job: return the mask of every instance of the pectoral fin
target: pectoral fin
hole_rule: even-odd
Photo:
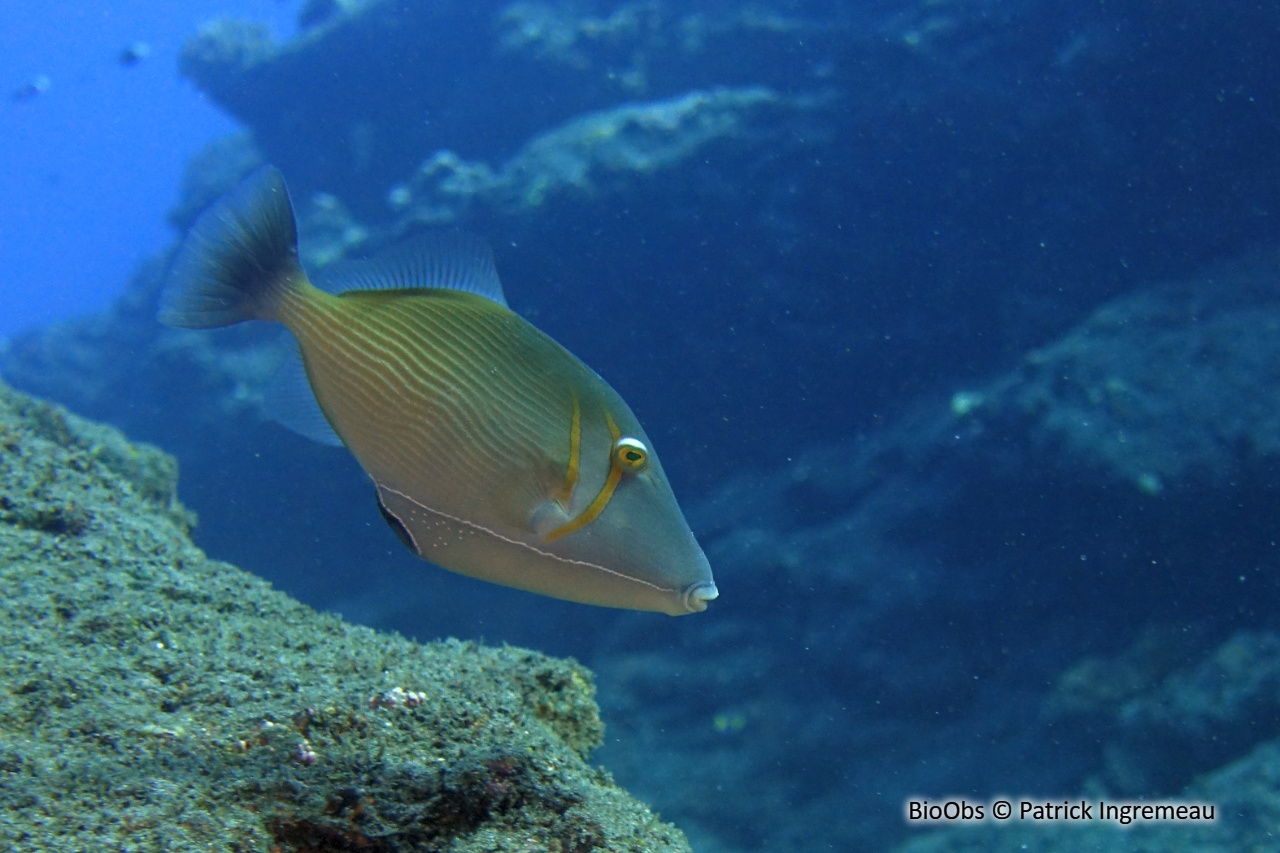
[[[530,517],[530,525],[533,532],[540,537],[545,537],[548,533],[561,527],[570,520],[567,510],[567,506],[558,499],[547,499],[536,506]]]

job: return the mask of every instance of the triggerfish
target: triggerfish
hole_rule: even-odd
[[[301,366],[297,385],[309,388],[304,408],[280,418],[304,433],[342,441],[374,482],[380,512],[405,545],[424,559],[464,575],[577,602],[679,615],[701,611],[718,595],[708,561],[683,517],[651,442],[624,400],[589,367],[507,307],[489,249],[472,237],[425,238],[372,260],[337,264],[316,277],[318,288],[300,266],[293,209],[280,171],[265,166],[201,215],[176,253],[162,294],[159,317],[166,325],[210,329],[250,320],[279,321],[297,340]]]

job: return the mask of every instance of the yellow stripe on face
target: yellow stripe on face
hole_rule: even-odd
[[[552,541],[581,529],[594,521],[603,511],[611,499],[623,475],[622,468],[613,462],[611,453],[610,471],[600,492],[588,507],[575,518],[548,533],[544,541]],[[605,417],[611,436],[611,446],[621,438],[621,432],[612,418],[606,410]],[[580,415],[575,398],[575,427],[580,427]],[[570,467],[576,480],[576,454],[571,458]]]
[[[564,485],[559,500],[563,507],[567,510],[570,505],[572,494],[579,478],[581,434],[581,409],[576,394],[572,394],[572,401],[573,407],[570,440],[570,453]]]

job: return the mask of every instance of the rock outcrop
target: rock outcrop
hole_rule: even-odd
[[[315,612],[235,567],[208,559],[187,537],[193,518],[176,499],[176,463],[156,448],[130,444],[117,433],[0,386],[0,649],[0,845],[19,851],[97,849],[304,851],[661,850],[688,851],[685,839],[585,761],[602,737],[591,674],[577,664],[510,647],[490,648],[455,641],[420,645]]]

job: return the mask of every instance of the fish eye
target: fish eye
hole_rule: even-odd
[[[616,440],[614,444],[612,454],[615,464],[624,471],[638,473],[647,467],[649,459],[649,452],[644,443],[637,439],[629,437],[623,437]]]

